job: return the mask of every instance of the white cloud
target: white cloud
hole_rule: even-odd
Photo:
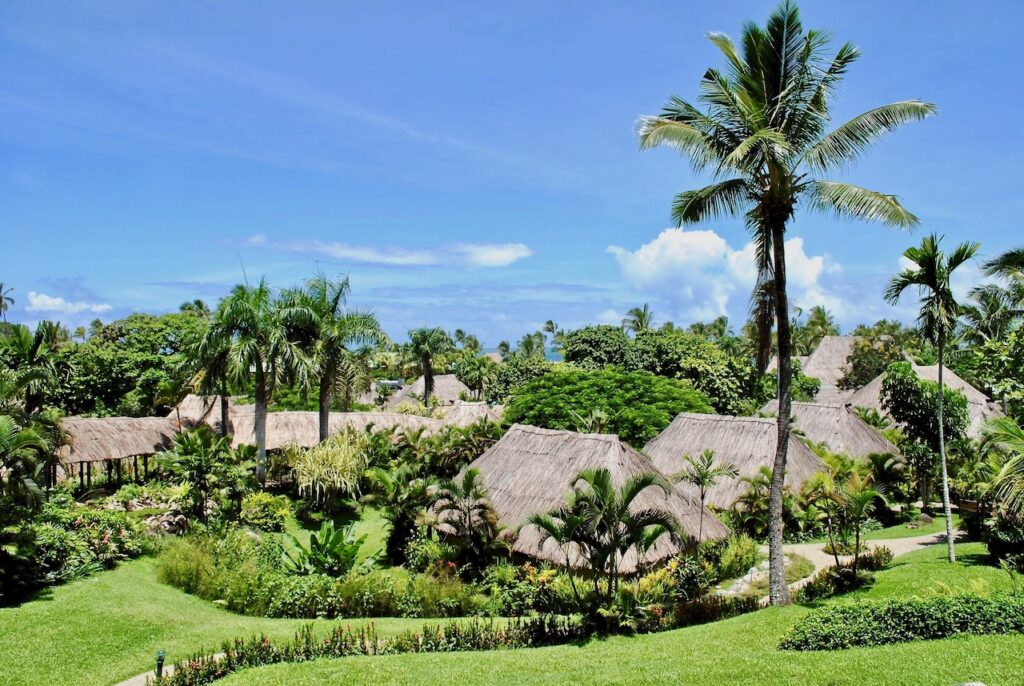
[[[490,268],[508,266],[533,254],[532,250],[524,243],[466,243],[422,249],[407,249],[391,247],[359,246],[345,243],[315,240],[299,240],[276,243],[261,235],[254,235],[243,241],[246,246],[284,250],[290,252],[316,254],[341,261],[388,266],[448,266]]]
[[[615,258],[624,277],[637,289],[669,302],[677,311],[672,314],[688,320],[713,318],[745,307],[756,278],[755,251],[752,242],[736,249],[714,231],[671,228],[663,231],[653,240],[634,250],[612,245],[606,248]],[[795,237],[786,241],[787,269],[793,304],[804,307],[822,304],[839,314],[844,306],[843,300],[826,289],[822,277],[837,274],[842,270],[828,255],[807,255],[802,238]]]
[[[83,301],[70,301],[58,296],[53,296],[29,290],[26,311],[31,312],[44,312],[71,315],[86,312],[100,314],[111,310],[112,306],[105,303],[95,303]]]
[[[612,308],[608,308],[598,314],[597,317],[598,322],[605,324],[620,325],[624,317],[624,316]]]

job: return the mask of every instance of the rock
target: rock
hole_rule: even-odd
[[[920,523],[924,525],[930,524],[934,521],[932,517],[926,514],[922,513],[920,516]]]
[[[187,519],[180,511],[172,510],[165,513],[148,517],[145,521],[148,529],[151,533],[158,534],[176,535],[186,532],[188,525]]]

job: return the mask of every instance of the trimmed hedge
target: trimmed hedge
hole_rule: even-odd
[[[920,640],[940,639],[960,634],[999,634],[1024,632],[1024,597],[1010,595],[982,596],[967,594],[958,596],[889,601],[884,603],[869,603],[847,604],[819,609],[804,617],[780,644],[780,649],[805,651],[818,650],[835,650],[864,646],[876,646]]]
[[[173,673],[160,679],[149,678],[146,683],[151,686],[199,686],[210,683],[243,669],[281,663],[303,662],[323,658],[410,653],[428,653],[527,648],[563,644],[587,637],[583,626],[576,621],[552,617],[539,617],[528,619],[516,619],[505,624],[475,620],[466,624],[453,622],[443,626],[425,626],[421,632],[408,631],[392,638],[378,638],[373,624],[353,630],[350,626],[337,627],[324,638],[315,636],[312,626],[307,626],[298,632],[292,641],[277,645],[264,635],[234,640],[223,645],[221,656],[197,656],[175,665]]]

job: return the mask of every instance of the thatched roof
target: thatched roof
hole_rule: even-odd
[[[814,443],[825,443],[833,452],[843,453],[850,457],[857,458],[873,453],[887,453],[898,454],[898,448],[860,418],[849,405],[794,402],[792,404],[793,426]],[[762,412],[777,414],[778,400],[771,400],[762,408]]]
[[[268,450],[280,449],[290,445],[302,447],[313,447],[319,443],[319,414],[314,411],[286,411],[267,413],[266,446]],[[444,425],[441,420],[406,414],[387,412],[331,412],[328,433],[332,435],[339,433],[345,428],[384,430],[393,429],[424,429],[429,432],[437,431]],[[232,446],[255,444],[255,412],[232,416],[233,429]]]
[[[493,352],[484,353],[483,357],[487,358],[494,362],[498,364],[504,364],[504,359],[500,352],[493,351]]]
[[[68,417],[61,420],[61,427],[67,435],[69,443],[60,449],[60,456],[63,463],[70,464],[152,455],[168,449],[177,433],[176,422],[168,417],[146,417],[140,418],[118,417],[85,418],[80,417]]]
[[[500,422],[503,415],[503,406],[490,407],[486,402],[458,402],[452,405],[439,406],[435,411],[440,417],[444,423],[459,426],[468,426],[480,420],[485,419],[495,422]]]
[[[947,367],[943,368],[943,380],[945,385],[963,392],[968,402],[969,423],[966,434],[972,438],[980,438],[982,426],[991,418],[1003,416],[1003,411],[983,393],[969,384]],[[888,413],[882,406],[881,395],[884,372],[851,395],[848,401],[850,405],[875,410],[888,417]],[[919,378],[935,382],[938,380],[938,366],[921,366],[911,364],[912,368]]]
[[[453,374],[434,375],[433,397],[442,405],[457,403],[463,395],[468,397],[471,393],[470,389]],[[387,406],[393,408],[404,401],[413,402],[412,395],[423,397],[424,389],[424,380],[422,376],[411,384],[406,385],[388,398]]]
[[[566,563],[565,556],[553,540],[542,541],[540,530],[526,522],[530,515],[549,511],[564,504],[564,497],[573,487],[575,478],[581,470],[604,468],[610,471],[615,484],[621,486],[627,479],[640,473],[657,471],[648,458],[613,435],[589,434],[552,430],[516,424],[494,445],[467,467],[479,469],[491,502],[499,517],[499,523],[513,532],[518,530],[513,545],[514,552],[562,565]],[[700,517],[699,500],[676,487],[667,495],[658,488],[650,488],[641,493],[634,503],[636,509],[659,508],[674,514],[687,538],[697,539]],[[642,560],[645,564],[659,561],[679,552],[679,546],[664,535]],[[704,511],[703,540],[728,537],[729,529],[709,512]],[[625,574],[637,570],[636,550],[631,550],[621,561],[620,568]],[[574,567],[576,563],[575,556],[570,552]]]
[[[724,479],[709,491],[707,501],[709,505],[722,509],[729,509],[748,490],[741,478],[753,476],[763,467],[771,469],[774,463],[777,440],[777,425],[774,419],[683,413],[676,417],[668,427],[645,446],[644,450],[661,472],[671,475],[684,469],[683,457],[687,455],[696,457],[708,449],[714,450],[716,463],[731,463],[740,471],[736,479]],[[786,485],[795,491],[814,473],[825,470],[825,464],[796,436],[791,436],[789,444]]]
[[[769,372],[777,370],[778,364],[778,356],[773,354],[766,367],[766,372]],[[800,364],[802,369],[804,368],[808,359],[808,356],[793,356],[792,359]]]

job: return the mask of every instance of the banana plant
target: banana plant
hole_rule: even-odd
[[[325,521],[318,532],[311,534],[308,547],[304,545],[293,535],[289,535],[298,553],[294,556],[286,550],[284,554],[285,568],[292,574],[301,575],[321,574],[337,578],[343,577],[353,571],[361,572],[369,570],[380,556],[380,550],[369,556],[358,565],[356,563],[360,549],[367,539],[367,535],[356,537],[353,523],[338,529],[332,521]]]

